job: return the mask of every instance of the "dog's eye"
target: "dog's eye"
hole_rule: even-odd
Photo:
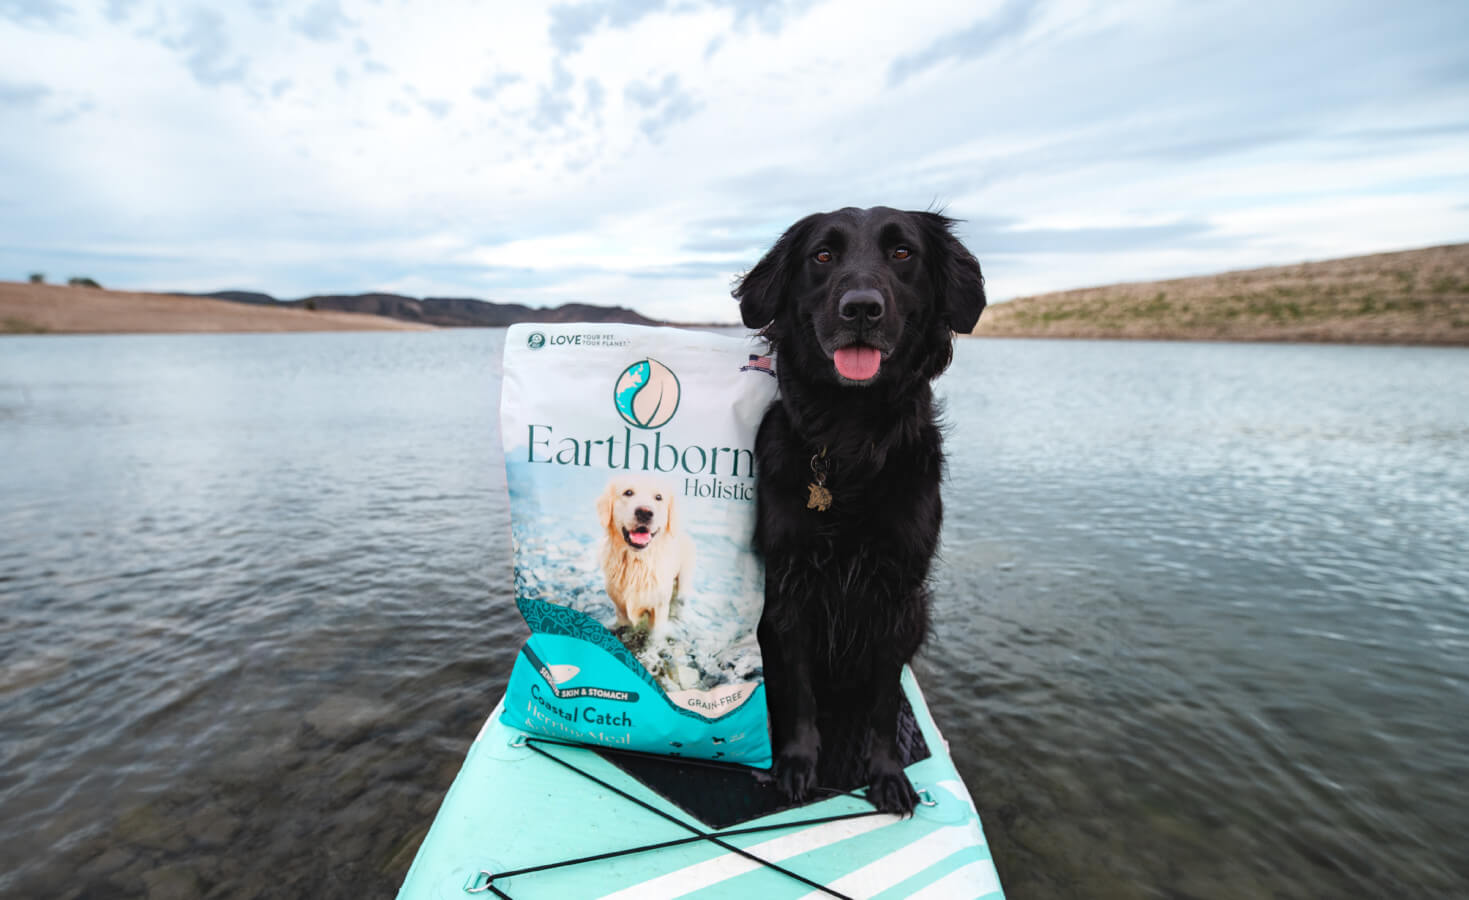
[[[895,260],[904,260],[909,259],[912,255],[911,250],[906,246],[901,246],[901,245],[893,250],[892,255]]]
[[[663,498],[661,494],[655,494],[655,500],[660,502],[664,499]]]
[[[632,489],[628,489],[623,492],[623,496],[630,497],[634,495],[634,491]]]
[[[832,262],[834,258],[833,254],[828,249],[820,249],[811,257],[818,263],[824,264]]]

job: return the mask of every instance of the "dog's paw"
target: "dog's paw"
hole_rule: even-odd
[[[867,792],[867,798],[879,811],[904,816],[911,815],[920,798],[905,775],[899,770],[895,772],[882,772],[875,774]]]
[[[772,774],[775,782],[782,793],[788,800],[799,803],[805,802],[813,795],[816,785],[816,758],[808,754],[791,752],[778,755],[773,766]]]

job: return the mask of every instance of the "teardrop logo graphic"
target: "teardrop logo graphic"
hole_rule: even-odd
[[[661,427],[671,419],[676,411],[680,397],[679,381],[672,371],[661,363],[650,358],[633,363],[622,372],[614,386],[614,402],[619,414],[629,424],[646,430]]]

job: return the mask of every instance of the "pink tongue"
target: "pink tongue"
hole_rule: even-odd
[[[880,351],[874,348],[857,345],[853,345],[836,350],[833,355],[834,362],[838,372],[844,377],[852,380],[863,381],[871,378],[877,374],[881,361]]]
[[[651,541],[652,535],[648,532],[629,532],[629,539],[632,543],[638,546],[645,546]]]

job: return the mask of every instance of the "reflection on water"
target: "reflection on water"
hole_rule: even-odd
[[[1462,835],[1469,832],[1469,592],[1461,559],[1469,528],[1469,351],[1401,348],[966,341],[942,387],[952,423],[944,559],[936,577],[936,631],[917,669],[985,820],[999,870],[1011,897],[1458,896],[1469,879]],[[508,520],[494,412],[501,331],[399,334],[4,338],[0,355],[0,892],[17,896],[380,896],[393,892],[478,726],[498,697],[524,632],[511,600]]]

